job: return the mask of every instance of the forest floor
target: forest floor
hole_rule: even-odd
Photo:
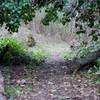
[[[80,73],[79,73],[74,76],[70,74],[67,74],[66,71],[60,70],[56,67],[55,71],[52,71],[52,69],[33,69],[29,68],[29,69],[25,66],[12,66],[12,71],[11,68],[9,74],[7,70],[2,73],[5,73],[5,88],[7,95],[6,95],[8,99],[6,100],[100,100],[100,95],[98,92],[100,89],[100,85],[94,84],[91,83],[89,78],[86,77]]]
[[[7,98],[7,100],[100,100],[100,95],[99,93],[100,89],[100,85],[98,84],[92,84],[91,79],[91,78],[84,74],[80,72],[75,75],[69,74],[68,74],[66,69],[65,71],[65,66],[60,66],[56,65],[56,61],[57,62],[65,60],[60,56],[61,52],[68,51],[70,50],[68,49],[66,49],[61,46],[57,45],[52,45],[48,47],[46,45],[47,51],[51,52],[51,56],[47,61],[50,66],[43,65],[45,66],[43,68],[42,66],[40,67],[34,68],[34,65],[33,67],[27,66],[21,65],[23,66],[16,66],[4,67],[2,71],[5,78],[5,90]],[[55,47],[56,49],[53,48]],[[53,67],[52,65],[53,62]],[[66,47],[65,45],[64,47]]]

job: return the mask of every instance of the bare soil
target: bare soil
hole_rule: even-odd
[[[10,77],[6,77],[5,80],[5,84],[8,85],[16,85],[20,86],[22,94],[19,96],[17,96],[12,99],[10,99],[10,98],[8,94],[8,100],[96,100],[100,100],[100,96],[98,92],[97,94],[97,89],[100,89],[100,86],[98,85],[91,84],[90,79],[89,79],[85,77],[81,74],[78,73],[78,74],[74,76],[70,74],[67,73],[67,71],[57,69],[57,67],[54,68],[56,68],[55,70],[51,68],[52,69],[46,68],[40,68],[34,69],[34,70],[29,68],[29,69],[25,66],[14,66],[13,65],[12,70],[10,73]]]

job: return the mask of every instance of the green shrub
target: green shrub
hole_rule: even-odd
[[[69,52],[63,53],[63,57],[66,59],[80,58],[84,58],[85,57],[90,53],[94,51],[95,49],[88,46],[82,43],[77,50]]]
[[[32,57],[32,63],[36,65],[40,65],[45,62],[46,58],[48,58],[49,54],[48,52],[43,49],[36,47],[38,48],[35,48],[33,49],[31,57]]]
[[[100,57],[96,62],[97,66],[100,67]]]
[[[25,56],[27,51],[25,47],[24,48],[23,44],[19,43],[15,38],[1,38],[0,41],[0,60],[3,62],[0,62],[5,64],[8,63],[6,64],[10,63],[8,64],[13,63],[17,61],[17,63],[21,62]]]
[[[82,58],[86,56],[90,53],[96,51],[100,48],[100,40],[94,42],[90,42],[92,43],[85,45],[87,44],[81,43],[81,44],[79,48],[76,52],[77,52],[76,56],[80,58]]]
[[[89,69],[89,70],[84,73],[82,71],[82,73],[85,77],[89,78],[92,83],[95,84],[100,84],[100,59],[96,59],[98,60],[96,61],[94,66]]]
[[[6,64],[30,64],[39,65],[43,63],[48,56],[49,55],[47,51],[46,52],[43,48],[37,47],[33,47],[33,50],[30,54],[23,44],[18,42],[15,38],[1,38],[0,41],[0,59],[1,63]]]
[[[64,52],[63,51],[62,56],[65,60],[72,60],[76,55],[76,53],[74,52]]]
[[[87,56],[88,54],[92,52],[92,49],[86,45],[85,44],[81,44],[79,48],[76,52],[76,56],[79,58],[83,58]]]
[[[16,86],[10,85],[12,86],[5,86],[5,91],[8,97],[13,97],[13,98],[17,96],[20,96],[22,93],[21,88],[19,86],[15,85]]]

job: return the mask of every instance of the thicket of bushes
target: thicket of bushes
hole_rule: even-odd
[[[24,61],[24,57],[26,53],[26,49],[25,48],[21,43],[17,42],[18,41],[14,38],[1,38],[0,41],[0,59],[1,63],[5,64],[9,64],[13,63],[11,64],[16,63],[17,64],[18,63],[22,63]]]
[[[47,56],[47,54],[42,50],[34,50],[30,53],[29,53],[27,48],[21,43],[19,42],[14,38],[1,38],[0,41],[0,63],[3,64],[11,65],[12,64],[30,64],[39,65],[43,62],[44,62]]]
[[[1,38],[0,41],[0,63],[3,64],[9,64],[7,65],[16,64],[28,64],[35,65],[39,65],[43,64],[48,57],[49,55],[49,53],[42,48],[37,47],[33,47],[32,52],[30,52],[29,53],[28,48],[26,48],[23,44],[19,42],[14,38],[10,37],[11,38]],[[64,52],[62,53],[64,58],[67,60],[69,59],[73,59],[75,57],[82,58],[86,56],[91,52],[93,52],[93,50],[95,50],[100,47],[100,41],[96,41],[98,42],[97,44],[95,43],[96,44],[92,47],[87,47],[87,46],[82,44],[79,49],[73,52],[65,53]],[[100,65],[96,65],[99,66],[100,68]]]

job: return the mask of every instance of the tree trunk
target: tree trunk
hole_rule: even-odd
[[[85,57],[83,58],[78,59],[71,61],[73,62],[72,66],[72,70],[73,72],[78,70],[89,65],[93,64],[93,62],[95,62],[100,56],[100,49],[99,49],[96,51],[91,53]]]

